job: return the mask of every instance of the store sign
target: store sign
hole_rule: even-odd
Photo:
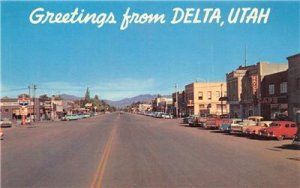
[[[30,100],[29,99],[21,98],[22,99],[18,99],[18,102],[20,106],[28,106],[30,104]]]
[[[258,89],[258,76],[251,76],[251,80],[252,94],[255,95]]]
[[[278,104],[278,97],[265,97],[261,99],[260,103],[265,104]]]
[[[20,115],[25,116],[29,115],[28,114],[28,108],[24,107],[22,107],[18,110],[20,110]]]

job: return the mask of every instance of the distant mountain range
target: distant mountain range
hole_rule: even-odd
[[[66,94],[62,94],[60,95],[59,95],[62,99],[67,100],[71,100],[76,101],[74,100],[79,100],[83,99],[83,97],[79,97],[72,95]]]
[[[128,106],[133,103],[136,102],[152,102],[150,101],[158,95],[144,94],[143,95],[139,95],[134,97],[121,99],[121,100],[114,101],[110,100],[104,100],[111,106],[113,106],[118,108],[122,108]]]
[[[111,100],[104,100],[105,102],[111,106],[117,107],[118,108],[122,108],[127,106],[135,102],[152,102],[150,101],[158,95],[144,94],[143,94],[134,97],[121,99],[122,100],[115,100],[117,101]],[[78,100],[83,99],[83,97],[79,97],[72,95],[66,94],[62,94],[59,96],[63,99],[68,100]],[[168,97],[170,97],[169,95]]]

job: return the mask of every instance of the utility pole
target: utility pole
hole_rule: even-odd
[[[31,97],[31,86],[29,84],[28,88],[29,100]]]
[[[176,118],[178,118],[179,111],[178,106],[179,106],[178,103],[178,91],[177,90],[178,86],[176,82],[175,86],[175,90],[176,98],[175,96],[176,100],[175,98],[176,102],[175,104],[176,110]]]
[[[36,92],[37,86],[35,85],[33,85],[33,122],[37,121],[36,120]]]
[[[223,92],[222,87],[223,89],[223,84],[221,84],[221,115],[223,115]]]

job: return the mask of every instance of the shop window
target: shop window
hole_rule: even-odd
[[[287,93],[287,82],[282,82],[280,85],[280,93]]]
[[[271,95],[275,94],[275,85],[274,84],[270,84],[269,87],[269,95]]]

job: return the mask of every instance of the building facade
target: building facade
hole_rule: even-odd
[[[259,102],[261,105],[261,116],[263,116],[265,120],[272,120],[281,119],[288,116],[288,71],[282,71],[284,72],[280,72],[273,74],[268,75],[264,77],[261,83],[261,97]]]
[[[152,105],[153,111],[169,113],[172,113],[173,111],[173,102],[172,97],[166,97],[158,96],[153,100]]]
[[[236,118],[241,117],[243,112],[242,113],[241,102],[242,84],[242,80],[245,75],[247,71],[247,67],[239,67],[238,69],[226,74],[227,92],[228,90],[227,97],[227,101],[229,106],[230,112],[230,117],[234,117]]]
[[[21,120],[21,117],[20,108],[22,108],[19,103],[19,98],[3,98],[0,100],[1,118],[7,118],[13,121]],[[30,98],[29,101],[28,105],[26,106],[27,112],[27,116],[28,118],[32,118],[38,121],[39,119],[40,121],[40,103],[38,98]]]
[[[287,57],[289,69],[288,72],[288,93],[289,97],[288,102],[289,108],[288,106],[289,115],[289,119],[295,121],[295,114],[299,109],[300,111],[300,55],[298,52],[298,54],[288,57]]]
[[[185,114],[186,114],[186,106],[185,95],[185,91],[181,91],[183,92],[172,93],[173,105],[173,115],[176,116],[177,114],[177,109],[175,108],[178,108],[178,116],[180,117]],[[177,102],[178,99],[178,104]]]
[[[287,64],[278,64],[266,62],[258,62],[257,64],[253,66],[245,67],[247,71],[246,72],[242,79],[242,84],[241,103],[241,107],[242,111],[241,118],[245,118],[249,116],[256,115],[261,115],[261,102],[260,104],[261,96],[261,83],[265,76],[268,75],[283,71],[285,71],[289,68]]]
[[[220,101],[220,98],[223,97],[227,96],[227,87],[225,82],[195,82],[185,86],[185,93],[186,109],[189,115],[190,114],[216,114],[218,115],[223,114],[227,114],[229,111],[229,106],[228,106],[226,101]]]

